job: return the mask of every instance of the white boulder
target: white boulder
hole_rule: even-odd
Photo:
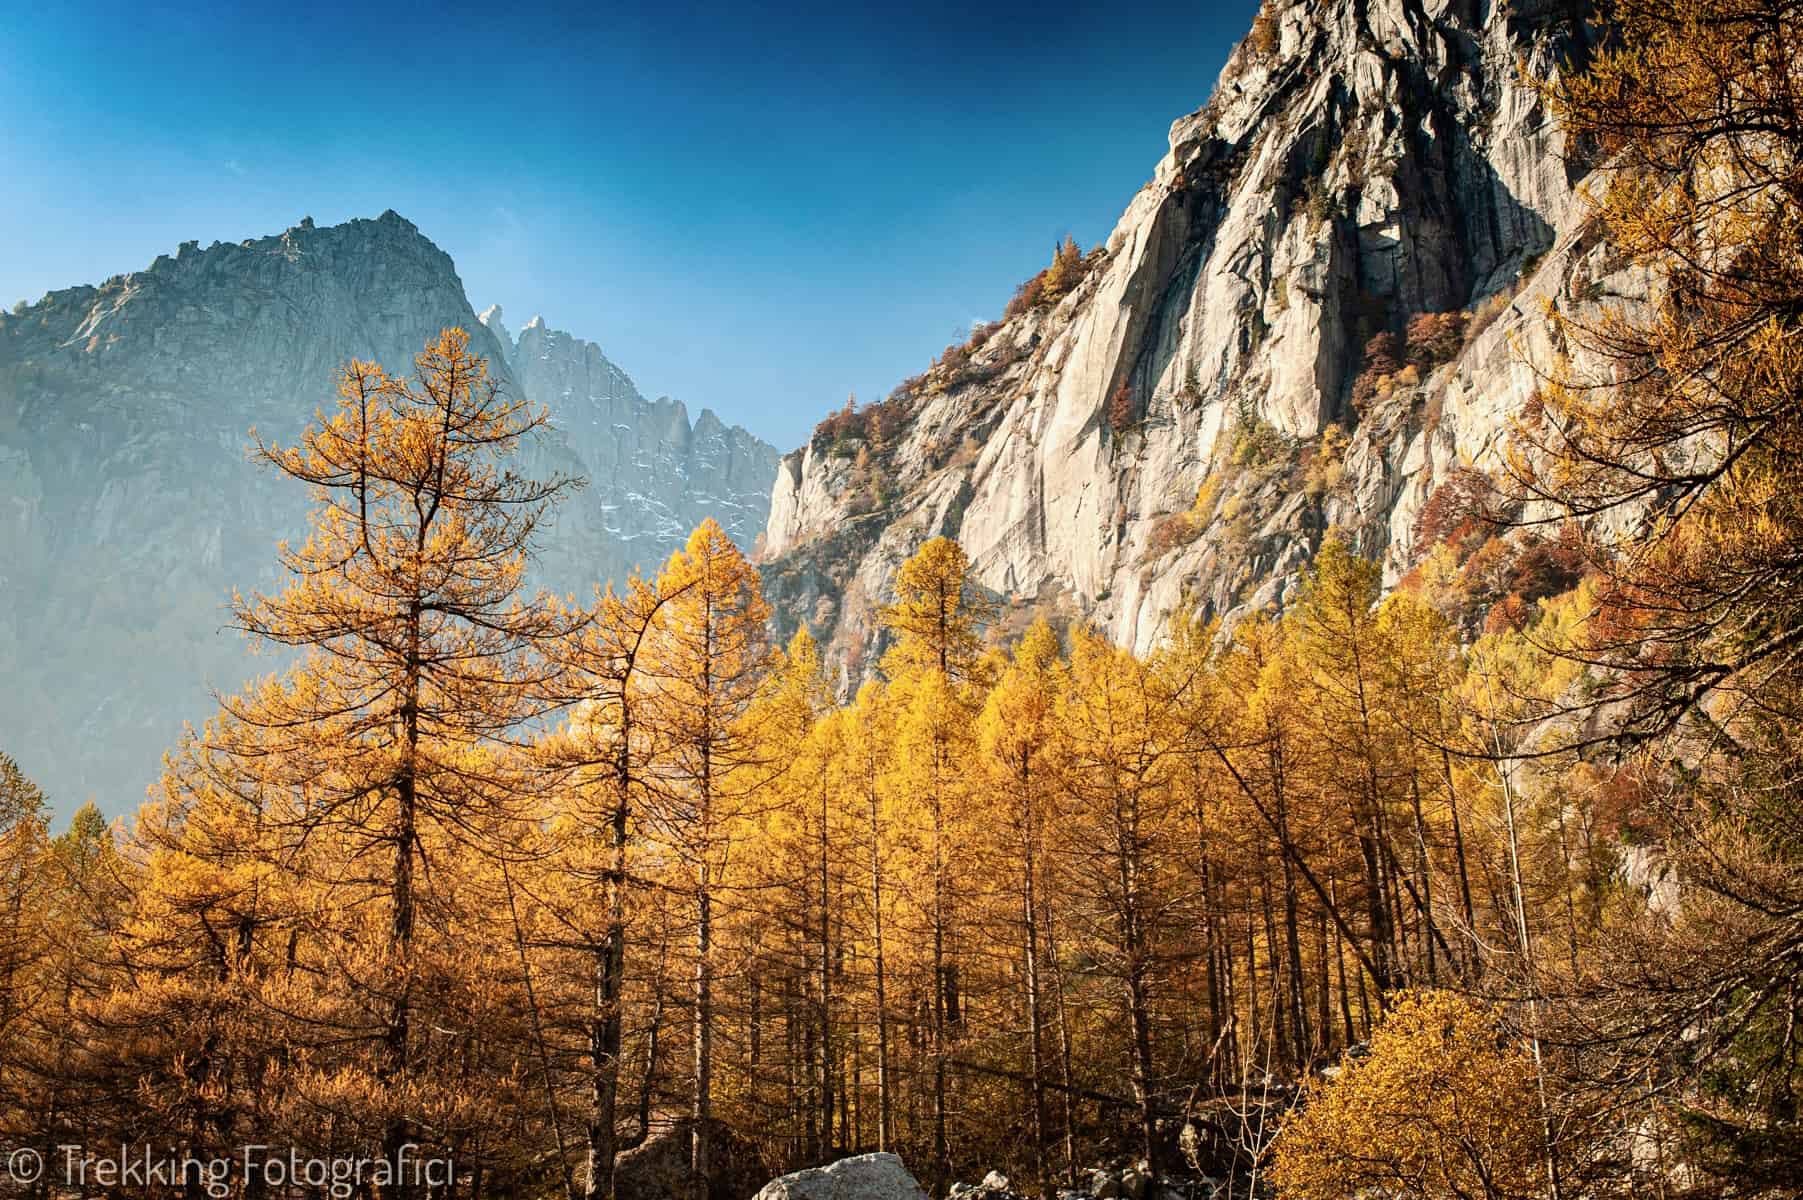
[[[843,1159],[823,1167],[807,1169],[782,1176],[765,1185],[753,1200],[927,1200],[927,1194],[897,1156],[889,1153],[873,1153]]]

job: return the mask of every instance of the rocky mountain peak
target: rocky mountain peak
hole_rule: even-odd
[[[1016,617],[1047,610],[1091,619],[1122,644],[1149,649],[1181,604],[1224,615],[1279,604],[1330,528],[1387,562],[1392,579],[1409,565],[1413,513],[1452,470],[1489,460],[1534,381],[1510,352],[1507,335],[1545,336],[1525,292],[1562,296],[1580,234],[1561,138],[1517,68],[1544,74],[1570,45],[1570,6],[1545,0],[1496,5],[1457,0],[1270,0],[1227,62],[1206,105],[1172,123],[1169,150],[1102,246],[1029,282],[1003,321],[981,328],[879,406],[826,420],[809,444],[780,464],[765,539],[765,574],[783,612],[806,615],[853,676],[873,663],[881,641],[872,613],[888,596],[894,570],[925,538],[950,533],[970,551],[978,580],[1009,602]],[[1420,348],[1403,364],[1367,360],[1376,336],[1405,340],[1424,314]]]
[[[508,330],[503,320],[502,308],[500,304],[493,304],[479,314],[478,319],[495,337],[499,344],[504,358],[511,364],[514,345],[514,337]]]
[[[706,516],[714,516],[736,541],[749,548],[761,530],[767,510],[769,481],[775,476],[777,453],[740,426],[727,426],[709,409],[691,424],[686,404],[666,396],[647,401],[631,378],[594,343],[552,327],[537,315],[522,328],[510,354],[514,372],[526,395],[551,406],[567,439],[593,468],[589,487],[605,511],[637,511],[644,527],[617,531],[625,543],[665,546],[683,538]],[[636,560],[653,567],[656,559]]]

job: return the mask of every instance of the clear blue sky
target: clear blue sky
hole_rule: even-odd
[[[918,369],[971,320],[991,318],[1066,232],[1088,245],[1104,236],[1165,149],[1169,121],[1203,104],[1230,47],[1248,28],[1256,0],[1057,8],[1026,4],[520,5],[199,4],[103,3],[0,5],[0,304],[141,267],[185,240],[235,240],[277,232],[309,214],[322,224],[396,209],[453,256],[476,309],[500,301],[515,330],[533,313],[600,344],[646,391],[709,407],[788,449],[850,391],[872,400]]]

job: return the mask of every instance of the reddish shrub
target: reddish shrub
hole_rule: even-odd
[[[1653,607],[1655,603],[1642,589],[1631,582],[1610,580],[1600,587],[1596,612],[1587,625],[1585,640],[1591,648],[1617,650],[1637,644],[1654,628]]]
[[[1168,514],[1156,523],[1148,538],[1148,555],[1153,558],[1160,557],[1178,546],[1192,541],[1200,532],[1202,526],[1187,512]]]
[[[1392,373],[1400,369],[1402,356],[1401,343],[1395,334],[1384,330],[1369,338],[1364,350],[1364,362],[1368,370],[1374,368],[1385,373]]]
[[[867,434],[871,442],[880,446],[888,444],[900,435],[905,425],[907,415],[905,401],[893,394],[890,399],[871,406],[866,413]]]
[[[1567,525],[1555,540],[1531,535],[1515,557],[1505,587],[1531,602],[1561,594],[1576,586],[1584,575],[1587,565],[1581,538],[1575,526]]]
[[[1486,619],[1484,630],[1487,634],[1499,634],[1505,631],[1518,631],[1525,627],[1531,614],[1531,608],[1528,602],[1518,595],[1510,594],[1491,608]]]
[[[1005,307],[1003,314],[1003,321],[1010,320],[1038,306],[1043,301],[1046,271],[1042,271],[1018,286],[1013,296]]]
[[[1542,426],[1545,416],[1545,396],[1537,387],[1524,404],[1521,413],[1521,421],[1524,427],[1536,430]]]
[[[1453,473],[1435,489],[1416,516],[1412,542],[1414,556],[1418,560],[1442,542],[1462,543],[1473,534],[1496,526],[1500,520],[1501,503],[1495,486],[1487,475],[1472,468],[1463,468]]]
[[[1116,430],[1123,430],[1133,423],[1135,404],[1133,392],[1130,383],[1124,381],[1110,398],[1106,411],[1106,418],[1109,426]]]
[[[867,418],[865,413],[859,410],[855,397],[849,397],[843,408],[829,415],[817,424],[813,437],[814,442],[840,443],[846,439],[863,437]]]
[[[1363,357],[1363,369],[1353,385],[1352,402],[1355,409],[1362,413],[1368,410],[1371,401],[1375,399],[1385,379],[1395,374],[1401,368],[1402,348],[1395,334],[1386,331],[1375,334],[1366,344]]]
[[[1478,603],[1492,602],[1506,593],[1515,555],[1514,549],[1505,537],[1493,536],[1482,543],[1463,565],[1462,575],[1467,593]]]
[[[887,400],[860,408],[854,398],[848,399],[846,405],[817,424],[813,437],[814,443],[828,446],[843,454],[851,453],[847,443],[859,439],[879,449],[899,437],[905,428],[912,394],[912,387],[920,376],[896,389]]]
[[[1464,333],[1468,318],[1464,312],[1419,313],[1409,321],[1406,334],[1408,359],[1424,371],[1455,358],[1464,344]]]
[[[1569,591],[1583,578],[1586,564],[1581,542],[1573,530],[1554,540],[1531,534],[1491,537],[1464,563],[1461,573],[1465,592],[1475,606],[1494,602],[1499,609],[1516,602],[1502,618],[1492,613],[1492,621],[1515,620],[1537,601]]]
[[[1597,780],[1592,789],[1590,806],[1597,823],[1597,832],[1604,838],[1634,844],[1649,841],[1656,833],[1660,821],[1654,804],[1653,793],[1638,766],[1611,769]]]

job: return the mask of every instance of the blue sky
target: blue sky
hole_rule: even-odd
[[[141,267],[185,240],[232,240],[278,232],[308,214],[324,224],[395,208],[453,256],[475,308],[501,302],[515,330],[532,314],[596,342],[646,390],[710,408],[788,449],[849,392],[872,400],[916,370],[972,320],[991,318],[1066,232],[1086,246],[1102,238],[1165,149],[1169,121],[1203,104],[1228,51],[1249,25],[1256,2],[1045,7],[1025,4],[521,5],[196,4],[137,2],[0,6],[0,304]]]

